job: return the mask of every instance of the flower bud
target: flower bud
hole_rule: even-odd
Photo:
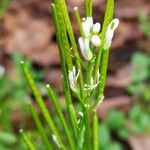
[[[115,31],[119,24],[119,20],[117,19],[113,19],[108,26],[106,31],[105,38],[104,49],[109,49],[111,45],[113,36],[114,35],[114,31]]]
[[[89,46],[90,43],[88,38],[83,39],[81,36],[78,41],[79,41],[79,45],[81,50],[81,52],[84,58],[89,61],[93,58],[93,56],[92,52],[90,48],[90,44]]]
[[[91,39],[91,43],[96,47],[99,47],[101,45],[101,41],[98,35],[93,35]]]
[[[94,24],[93,27],[93,33],[94,33],[98,34],[100,31],[101,27],[100,22],[99,24],[98,22]]]
[[[91,17],[87,17],[83,23],[82,21],[82,26],[85,36],[85,37],[89,37],[91,33],[91,30],[93,26],[93,18]]]

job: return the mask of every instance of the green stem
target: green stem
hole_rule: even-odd
[[[90,112],[93,111],[99,102],[101,99],[102,101],[104,90],[106,78],[107,69],[108,65],[109,51],[110,50],[104,50],[102,54],[102,59],[100,71],[100,83],[98,87],[98,94],[96,99],[93,105],[91,106],[90,111]]]
[[[20,131],[21,135],[29,150],[36,150],[36,149],[31,141],[29,137],[26,133],[24,133],[22,129]]]
[[[89,114],[88,110],[85,109],[84,111],[84,115],[85,127],[85,132],[84,145],[85,150],[91,150],[91,134],[90,121],[90,112]]]
[[[94,112],[93,121],[93,150],[99,150],[99,133],[98,120],[97,114],[98,113]]]

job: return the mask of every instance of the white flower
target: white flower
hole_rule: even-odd
[[[104,49],[106,49],[110,48],[112,41],[112,37],[113,39],[114,32],[117,28],[119,24],[119,20],[117,19],[113,19],[108,26],[106,31],[105,38]]]
[[[101,28],[101,24],[97,22],[97,24],[96,22],[93,26],[93,28],[92,32],[98,34],[99,33]]]
[[[91,77],[90,82],[90,84],[89,85],[85,84],[84,86],[84,90],[89,91],[91,91],[97,87],[100,82],[99,80],[100,76],[99,69],[97,73],[96,83],[94,85],[94,81],[93,77]]]
[[[70,87],[75,93],[77,90],[77,85],[76,85],[78,77],[79,77],[79,72],[80,71],[76,72],[76,69],[74,65],[72,71],[69,70],[68,76],[70,85]]]
[[[101,45],[101,41],[98,35],[93,35],[91,39],[91,44],[92,42],[93,46],[98,47]]]
[[[89,37],[91,33],[91,30],[93,26],[93,18],[91,17],[87,17],[83,23],[82,21],[82,26],[85,36],[85,37]]]
[[[94,82],[93,77],[91,77],[90,82],[90,84],[89,85],[85,84],[84,86],[84,90],[89,91],[90,90],[91,91],[97,87],[100,82],[99,80],[95,85]]]
[[[89,61],[93,58],[93,56],[92,52],[90,48],[90,43],[88,38],[83,39],[81,36],[78,41],[79,41],[79,45],[81,50],[81,52],[84,58]]]
[[[82,26],[84,34],[84,37],[80,37],[78,41],[79,41],[79,45],[81,50],[81,52],[84,58],[89,61],[93,58],[93,54],[91,50],[90,45],[92,42],[93,46],[98,47],[101,45],[101,40],[99,36],[98,35],[100,31],[101,27],[100,23],[98,23],[98,22],[94,24],[93,21],[93,17],[86,17],[88,18],[83,18],[82,21]]]

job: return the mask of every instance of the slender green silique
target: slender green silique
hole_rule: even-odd
[[[75,150],[75,146],[73,140],[73,139],[69,130],[67,126],[67,124],[63,115],[62,110],[61,112],[61,107],[60,107],[58,99],[55,93],[52,88],[48,85],[47,84],[47,88],[50,98],[54,105],[59,117],[63,127],[68,140],[70,145],[71,150]]]
[[[102,99],[105,85],[106,76],[108,63],[109,53],[109,49],[105,50],[103,49],[104,43],[105,35],[107,28],[108,25],[112,19],[114,11],[114,0],[107,0],[107,4],[105,14],[103,25],[102,32],[100,36],[102,40],[102,45],[100,47],[97,55],[95,64],[94,69],[94,82],[96,79],[96,74],[99,69],[100,69],[100,83],[98,87],[98,95],[93,105],[91,106],[90,111],[92,111],[97,105],[101,99]]]
[[[54,124],[54,123],[50,114],[47,108],[41,95],[38,88],[37,88],[35,83],[28,69],[22,60],[21,64],[23,71],[28,82],[31,88],[35,98],[39,106],[46,121],[53,134],[57,137],[58,143],[59,141],[60,147],[62,147],[64,150],[64,146],[61,139],[58,131]]]
[[[84,0],[85,2],[84,1],[85,6],[84,10],[85,8],[85,14],[87,17],[91,17],[92,15],[92,0]]]
[[[61,34],[59,29],[59,25],[57,15],[56,9],[54,4],[52,4],[52,13],[55,26],[56,36],[59,49],[60,58],[61,62],[61,66],[63,74],[63,78],[62,79],[63,83],[64,91],[67,107],[71,122],[73,129],[75,137],[76,135],[77,129],[75,128],[75,124],[73,123],[77,122],[75,118],[75,111],[73,110],[72,111],[72,113],[69,111],[71,111],[69,107],[70,106],[72,106],[71,92],[70,91],[68,77],[66,67],[65,61],[65,57],[63,47],[61,40],[61,38],[60,34]],[[74,116],[73,118],[72,115],[73,111],[74,112],[73,116]],[[72,107],[72,109],[73,109],[75,108]]]
[[[52,150],[52,145],[51,147],[50,138],[49,140],[45,132],[42,124],[39,118],[37,113],[36,113],[35,109],[32,104],[33,103],[29,102],[29,107],[34,120],[40,134],[48,150]]]
[[[106,30],[108,25],[112,19],[114,11],[114,0],[107,0],[107,2],[105,14],[103,25],[101,35],[100,33],[101,40],[102,38],[102,43],[98,50],[98,52],[95,63],[94,70],[94,82],[96,79],[96,74],[99,68],[101,60],[101,56],[103,52],[104,41],[105,37]]]
[[[29,150],[36,150],[36,149],[29,137],[22,129],[20,131],[22,138],[26,144]]]
[[[97,112],[94,112],[93,117],[93,135],[92,133],[93,139],[93,150],[99,150],[99,130],[98,121],[98,117],[96,113]]]
[[[66,27],[64,21],[63,14],[61,8],[61,3],[60,0],[56,6],[56,1],[55,3],[55,7],[57,15],[58,20],[59,28],[61,35],[60,33],[61,41],[63,46],[64,54],[66,59],[66,63],[68,68],[68,70],[72,70],[73,67],[72,60],[70,53],[71,48],[70,47],[67,35]]]
[[[74,9],[75,16],[80,30],[81,36],[84,38],[85,37],[84,32],[82,26],[81,18],[79,14],[78,8],[76,6]]]
[[[77,69],[81,70],[80,71],[79,79],[80,89],[81,98],[84,99],[84,90],[83,77],[81,65],[80,60],[79,52],[77,47],[75,38],[72,27],[68,12],[65,0],[56,0],[56,4],[58,5],[59,3],[57,2],[61,1],[61,7],[64,18],[65,24],[68,34],[71,44],[72,48],[74,52],[74,55]]]
[[[72,104],[72,101],[70,91],[68,79],[68,75],[66,67],[66,63],[64,51],[63,46],[61,39],[61,35],[59,34],[61,34],[60,30],[60,26],[59,26],[57,14],[55,4],[52,4],[52,14],[55,27],[56,37],[59,49],[60,60],[61,62],[61,66],[63,74],[63,77],[65,81],[64,84],[64,92],[67,91],[65,94],[65,98],[66,98],[67,105]]]

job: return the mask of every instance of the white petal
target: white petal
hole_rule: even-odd
[[[87,17],[83,23],[82,21],[82,26],[85,36],[85,37],[89,37],[91,33],[91,30],[93,26],[93,18],[91,17]]]
[[[99,82],[100,78],[100,73],[98,69],[97,74],[97,82]]]
[[[93,32],[95,33],[99,33],[101,28],[101,27],[100,23],[95,23],[93,26]]]
[[[116,30],[119,25],[119,19],[115,18],[117,19],[113,19],[112,21],[113,25],[113,30]]]
[[[93,55],[89,45],[90,43],[89,44],[89,39],[87,38],[86,37],[84,41],[85,49],[82,54],[83,54],[84,58],[89,61],[90,60],[93,58]]]
[[[112,41],[109,41],[105,42],[103,49],[104,48],[106,50],[110,48]]]
[[[85,49],[88,50],[90,49],[90,43],[88,38],[85,38],[84,43]]]
[[[74,65],[73,67],[73,75],[75,78],[76,74],[76,69]]]
[[[82,26],[85,36],[85,37],[89,37],[90,35],[90,25],[85,21],[86,22],[82,22]]]
[[[84,42],[82,37],[81,36],[78,40],[81,52],[83,52],[85,49]]]
[[[90,30],[93,26],[93,17],[87,17],[86,22],[89,26],[90,28]]]
[[[99,47],[101,45],[101,41],[98,35],[93,35],[91,39],[91,43],[96,47]]]
[[[94,80],[93,77],[91,77],[90,82],[91,86],[92,85],[94,84]]]
[[[113,37],[114,33],[114,31],[109,28],[108,28],[105,35],[105,41],[111,41]]]

